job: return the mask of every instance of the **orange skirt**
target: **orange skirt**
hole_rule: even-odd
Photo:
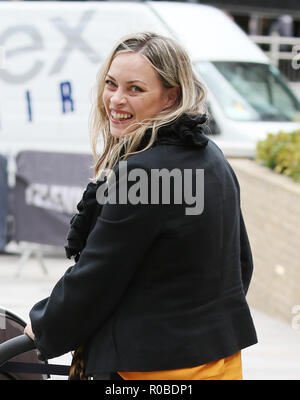
[[[119,371],[118,374],[125,380],[242,380],[242,373],[241,350],[235,354],[222,359],[197,366],[196,367],[179,369],[158,371],[142,372],[125,372]]]

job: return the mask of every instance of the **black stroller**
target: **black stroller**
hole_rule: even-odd
[[[69,375],[70,366],[48,364],[48,362],[40,360],[34,343],[28,336],[23,333],[26,324],[22,319],[11,312],[6,310],[0,309],[0,380],[42,380],[51,379],[51,375]]]

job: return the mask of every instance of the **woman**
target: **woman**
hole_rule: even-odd
[[[193,73],[190,61],[184,49],[173,40],[151,33],[141,33],[124,38],[117,44],[98,76],[97,97],[91,120],[92,144],[95,161],[95,178],[88,186],[78,207],[79,213],[73,217],[68,238],[67,257],[75,256],[76,264],[68,270],[55,286],[50,296],[36,304],[30,312],[32,328],[28,325],[24,332],[33,337],[37,347],[45,358],[52,358],[77,349],[75,360],[81,356],[85,375],[102,379],[116,373],[124,379],[242,379],[241,349],[257,343],[255,329],[245,297],[248,289],[253,269],[251,252],[240,207],[239,184],[232,169],[217,146],[204,135],[206,117],[204,113],[205,89]],[[104,151],[98,158],[96,147],[100,131],[103,135]]]

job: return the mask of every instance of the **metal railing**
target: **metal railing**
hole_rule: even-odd
[[[269,58],[272,64],[280,69],[282,73],[286,76],[288,80],[293,81],[300,81],[300,38],[290,37],[282,37],[276,34],[272,34],[274,35],[267,36],[249,35],[249,38],[254,42],[261,47],[264,52]],[[268,48],[266,51],[266,46]]]

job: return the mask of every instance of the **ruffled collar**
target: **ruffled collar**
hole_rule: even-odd
[[[180,117],[170,123],[159,128],[153,146],[160,144],[168,144],[182,146],[189,146],[204,147],[208,144],[208,139],[205,135],[207,128],[205,124],[207,120],[207,114],[198,115],[182,114]],[[137,149],[139,150],[145,147],[149,143],[153,129],[149,128],[145,133]]]

